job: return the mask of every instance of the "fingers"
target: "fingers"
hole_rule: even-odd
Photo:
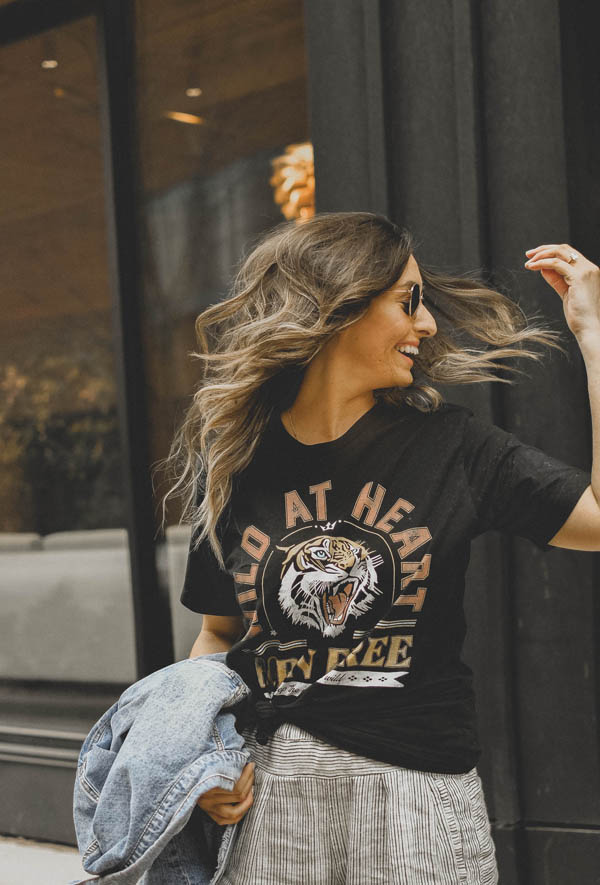
[[[233,790],[227,790],[215,787],[203,794],[204,796],[208,796],[231,802],[235,802],[245,797],[248,789],[254,782],[254,774],[255,762],[250,762],[245,765],[241,775],[234,785]]]
[[[525,254],[529,257],[524,266],[530,270],[548,270],[553,271],[563,277],[565,282],[570,285],[572,281],[573,264],[570,259],[573,252],[572,248],[566,244],[552,244],[535,247],[534,249],[527,250]]]
[[[233,805],[223,805],[217,808],[212,811],[208,811],[209,815],[220,825],[225,825],[237,823],[243,818],[252,805],[254,800],[253,791],[251,787],[245,799],[238,803]]]
[[[560,248],[559,244],[547,244],[545,245],[541,245],[525,251],[525,255],[530,255],[541,250],[555,250]]]
[[[531,259],[523,265],[528,269],[537,270],[545,268],[554,270],[565,278],[566,282],[570,282],[572,273],[573,267],[569,262],[557,257],[552,257],[538,258],[536,254],[535,259]]]
[[[246,814],[253,802],[254,782],[254,774],[255,762],[248,762],[244,768],[240,777],[234,786],[233,790],[226,790],[219,788],[214,788],[205,792],[196,803],[212,818],[221,825],[236,823]]]
[[[538,259],[542,257],[550,257],[556,255],[558,256],[559,254],[557,249],[547,248],[545,249],[538,249],[529,257],[528,262]]]
[[[250,762],[245,765],[241,775],[234,787],[234,792],[240,792],[244,794],[248,786],[254,782],[254,774],[255,762]]]
[[[529,259],[524,266],[530,267],[532,263],[544,259],[555,258],[562,261],[572,267],[572,256],[582,257],[568,244],[551,244],[536,247],[525,252]]]
[[[233,793],[229,791],[224,791],[226,798],[214,796],[212,790],[206,792],[198,799],[197,804],[214,820],[221,825],[231,824],[239,822],[247,812],[253,803],[254,793],[254,787],[251,782],[247,787],[247,792],[239,802],[232,803],[231,800]]]
[[[569,257],[570,253],[577,252],[574,248],[568,244],[549,244],[541,245],[525,251],[526,255],[531,256],[536,255],[542,252],[549,253],[556,253],[565,257]]]

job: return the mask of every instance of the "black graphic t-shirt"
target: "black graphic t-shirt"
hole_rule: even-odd
[[[246,632],[229,651],[225,662],[251,686],[254,700],[330,744],[378,760],[413,769],[455,773],[469,771],[480,758],[471,671],[460,659],[466,627],[463,609],[464,579],[469,560],[471,539],[488,530],[500,530],[528,538],[542,550],[563,525],[591,480],[590,473],[563,463],[496,426],[477,418],[470,409],[446,402],[435,412],[423,413],[407,405],[394,407],[379,401],[342,436],[329,442],[306,446],[291,437],[275,413],[248,468],[235,478],[234,489],[221,531],[227,573],[219,568],[207,542],[190,552],[181,600],[188,608],[204,614],[244,616]]]

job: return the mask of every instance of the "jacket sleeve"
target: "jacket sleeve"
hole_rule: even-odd
[[[499,530],[529,539],[543,552],[554,549],[548,543],[564,524],[591,481],[590,472],[567,464],[534,446],[522,443],[515,435],[476,417],[470,410],[465,424],[464,445],[464,460],[466,473],[477,518],[473,538],[488,530]]]

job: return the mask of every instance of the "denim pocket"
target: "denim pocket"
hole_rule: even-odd
[[[104,749],[98,745],[93,745],[86,754],[77,772],[77,776],[80,787],[96,804],[99,800],[100,793],[116,757],[116,752]]]

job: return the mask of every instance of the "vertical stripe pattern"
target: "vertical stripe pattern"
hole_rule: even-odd
[[[265,746],[257,743],[251,729],[243,733],[255,767],[254,803],[239,825],[235,842],[218,885],[498,885],[496,858],[481,782],[475,768],[464,774],[447,774],[416,771],[373,760],[326,744],[290,722],[281,724]]]

